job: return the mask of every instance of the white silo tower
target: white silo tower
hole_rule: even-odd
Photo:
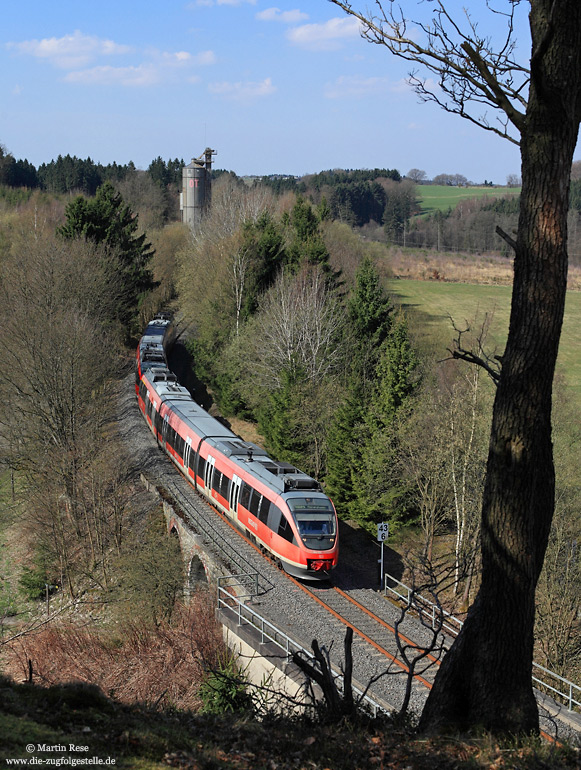
[[[217,152],[207,147],[205,151],[199,158],[192,159],[191,163],[182,169],[182,192],[180,196],[180,208],[182,212],[182,221],[188,223],[194,230],[198,227],[204,214],[209,208],[211,201],[211,175],[212,157]]]

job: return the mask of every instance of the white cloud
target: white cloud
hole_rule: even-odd
[[[160,66],[165,67],[209,66],[216,62],[216,56],[213,51],[209,50],[194,54],[184,51],[169,53],[171,52],[148,51],[147,55]]]
[[[320,24],[315,23],[302,25],[291,29],[287,31],[287,37],[291,43],[300,47],[315,50],[332,50],[339,47],[342,41],[359,37],[360,33],[360,22],[351,16],[344,18],[335,18]]]
[[[224,81],[210,84],[207,89],[213,94],[238,101],[245,101],[268,96],[272,94],[276,91],[276,87],[272,83],[272,78],[267,78],[260,82],[228,82]]]
[[[339,76],[334,83],[328,83],[325,88],[325,96],[330,99],[348,98],[350,99],[365,98],[369,96],[375,96],[388,93],[399,89],[399,85],[391,83],[388,77]]]
[[[192,57],[190,53],[185,51],[182,51],[171,54],[166,54],[170,60],[174,60],[179,63],[184,63],[189,61]]]
[[[63,80],[70,83],[89,85],[117,85],[131,87],[156,85],[165,81],[175,79],[175,70],[185,71],[183,77],[191,82],[195,82],[188,75],[188,70],[214,64],[217,56],[210,49],[193,54],[187,51],[168,52],[151,49],[141,52],[142,62],[133,65],[119,66],[99,63],[100,59],[107,59],[135,52],[131,47],[117,44],[110,40],[102,40],[96,37],[84,35],[78,30],[72,34],[59,38],[26,41],[19,43],[9,43],[8,48],[23,54],[51,62],[57,68],[70,70]]]
[[[193,63],[202,66],[207,66],[211,65],[215,63],[217,59],[215,53],[210,50],[198,53],[193,59]]]
[[[127,87],[145,87],[158,84],[161,80],[159,70],[151,65],[140,65],[138,66],[119,67],[107,66],[98,66],[93,68],[71,72],[66,75],[65,81],[76,84],[85,85],[103,85],[107,86],[116,85]]]
[[[309,15],[297,9],[288,11],[282,11],[276,7],[271,7],[256,14],[256,19],[262,21],[274,21],[289,24],[294,24],[305,20],[309,18]]]
[[[164,82],[175,81],[178,77],[189,83],[196,83],[200,81],[198,73],[188,74],[193,68],[213,64],[217,58],[211,50],[194,55],[187,52],[167,53],[150,53],[150,61],[134,66],[117,67],[106,65],[69,72],[65,77],[65,81],[70,83],[88,85],[114,85],[128,87],[141,87],[154,86]]]
[[[63,69],[73,69],[84,66],[99,56],[108,56],[125,54],[131,51],[131,47],[118,44],[110,40],[102,40],[97,37],[85,35],[78,30],[71,34],[58,38],[46,38],[39,40],[35,39],[18,43],[8,43],[7,47],[20,53],[29,55],[50,61],[54,66]]]

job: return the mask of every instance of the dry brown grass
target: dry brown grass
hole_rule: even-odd
[[[155,627],[133,622],[112,631],[100,629],[93,624],[83,624],[78,620],[49,627],[15,641],[5,649],[6,666],[3,671],[17,680],[29,680],[29,662],[32,666],[34,683],[47,686],[75,682],[97,685],[105,694],[127,704],[161,705],[194,710],[199,707],[198,689],[208,670],[216,667],[220,656],[225,652],[220,628],[214,618],[211,600],[207,592],[199,592],[187,607],[177,607],[171,625],[165,623]]]
[[[396,248],[390,250],[389,263],[394,276],[404,279],[456,282],[474,284],[511,285],[513,276],[513,260],[499,255],[470,255],[458,253],[431,252],[413,253]],[[569,266],[568,290],[581,290],[581,266]]]
[[[257,444],[260,446],[264,446],[264,438],[259,432],[256,424],[236,417],[229,417],[228,420],[232,430],[246,441],[252,442]]]

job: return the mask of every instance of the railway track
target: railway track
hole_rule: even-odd
[[[411,667],[403,660],[396,641],[396,625],[388,622],[346,592],[336,587],[332,587],[326,592],[301,586],[304,591],[321,604],[337,619],[347,627],[351,627],[357,640],[372,647],[375,654],[381,656],[407,675]],[[400,633],[399,638],[404,649],[409,653],[409,657],[425,656],[427,667],[432,668],[439,663],[438,658],[431,654],[408,637]],[[414,678],[428,689],[432,686],[433,676],[427,678],[417,674]]]

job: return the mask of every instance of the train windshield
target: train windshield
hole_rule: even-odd
[[[326,498],[294,497],[286,500],[294,516],[301,538],[327,538],[335,536],[335,519],[334,510],[331,502]]]

